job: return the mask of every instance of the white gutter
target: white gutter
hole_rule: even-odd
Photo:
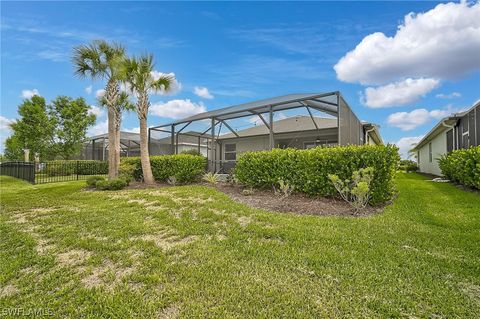
[[[452,135],[453,141],[453,148],[454,150],[457,149],[455,126],[455,124],[451,125],[449,125],[445,123],[446,119],[443,119],[441,122],[441,124],[445,127],[453,129],[453,135],[452,133],[453,137]]]
[[[372,128],[368,130],[365,131],[365,134],[367,139],[366,143],[367,141],[368,143],[369,137],[368,133],[375,131],[375,127],[373,125]]]

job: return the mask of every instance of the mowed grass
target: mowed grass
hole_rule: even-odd
[[[11,309],[42,309],[57,318],[383,318],[478,318],[480,311],[480,196],[443,183],[433,183],[416,174],[399,174],[398,179],[399,198],[380,215],[361,218],[304,216],[265,212],[236,203],[214,189],[202,186],[185,186],[156,189],[97,192],[84,190],[84,182],[57,183],[34,186],[5,177],[1,178],[0,249],[0,316],[9,317]]]

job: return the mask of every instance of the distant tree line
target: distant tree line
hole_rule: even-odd
[[[86,139],[86,135],[88,128],[94,124],[96,120],[96,115],[89,113],[90,107],[83,98],[74,99],[66,96],[59,96],[48,105],[43,97],[35,95],[29,99],[25,99],[18,108],[19,117],[15,122],[10,125],[13,133],[5,142],[5,152],[4,157],[8,160],[24,160],[24,149],[29,149],[29,160],[33,161],[37,154],[42,161],[57,159],[71,159],[80,152]]]

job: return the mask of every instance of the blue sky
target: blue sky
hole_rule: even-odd
[[[1,2],[1,142],[10,133],[7,124],[17,117],[17,108],[23,98],[37,92],[49,101],[59,95],[83,96],[92,106],[96,106],[96,92],[104,87],[103,82],[75,78],[70,60],[73,46],[99,38],[123,43],[131,55],[146,52],[154,53],[157,71],[175,74],[180,86],[173,95],[152,95],[152,109],[148,125],[167,123],[174,118],[205,110],[210,110],[259,99],[292,93],[340,91],[359,118],[379,124],[384,141],[399,143],[403,149],[420,138],[444,115],[467,108],[480,98],[480,10],[479,3],[452,3],[438,6],[439,2],[396,2],[236,3],[99,2]],[[123,129],[134,130],[139,126],[134,113],[125,115]],[[89,133],[99,133],[105,130],[105,114],[95,108],[98,114],[97,125]],[[237,122],[233,125],[241,129],[245,123]]]

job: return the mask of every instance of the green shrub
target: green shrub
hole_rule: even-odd
[[[187,154],[199,156],[204,156],[196,149],[187,149],[189,150],[184,150],[179,154]]]
[[[105,179],[105,177],[101,176],[91,176],[86,179],[86,183],[88,187],[96,187],[97,182],[100,181],[104,181]]]
[[[136,165],[135,164],[123,161],[121,161],[119,168],[119,177],[123,178],[126,180],[127,184],[131,184],[130,183],[134,178],[135,173],[136,169]]]
[[[452,181],[474,188],[480,189],[480,146],[475,147],[471,147],[468,149],[463,149],[455,150],[443,156],[439,159],[439,166],[444,176]]]
[[[329,174],[329,178],[333,184],[336,189],[344,200],[350,204],[356,211],[358,211],[366,207],[370,199],[370,185],[373,178],[374,170],[370,167],[362,168],[357,171],[353,172],[351,180],[348,179],[344,180],[339,179],[337,175],[333,174]]]
[[[122,189],[128,185],[127,181],[123,178],[119,177],[111,180],[101,180],[97,181],[96,186],[97,189],[102,190],[118,190]]]
[[[218,183],[219,181],[219,175],[215,173],[209,172],[208,172],[204,174],[203,173],[202,180],[210,184],[214,185]]]
[[[43,173],[50,177],[59,176],[68,176],[74,174],[75,174],[75,169],[76,165],[74,162],[64,161],[52,161],[45,163],[45,167],[42,172]]]
[[[56,160],[54,161],[49,161],[45,163],[45,167],[42,173],[44,173],[48,176],[66,176],[74,174],[83,175],[99,175],[108,174],[108,162],[105,162],[93,160]]]
[[[418,166],[416,162],[411,160],[401,160],[400,162],[399,169],[405,172],[415,172],[419,170]]]
[[[80,175],[104,175],[108,174],[108,162],[104,161],[90,160],[81,160],[77,161],[72,161],[70,162],[75,162],[76,167],[75,168],[75,173],[79,174]]]
[[[375,172],[371,184],[371,199],[370,203],[375,204],[383,203],[391,199],[395,192],[395,186],[394,179],[400,158],[397,147],[393,145],[382,146],[368,145],[358,146],[352,145],[324,148],[320,147],[306,150],[292,149],[276,149],[269,151],[247,152],[240,155],[235,168],[236,177],[238,181],[251,187],[263,187],[270,188],[281,180],[293,186],[297,191],[312,195],[333,196],[337,195],[337,191],[329,179],[328,174],[336,174],[341,180],[349,179],[354,171],[371,166]]]
[[[168,178],[173,176],[178,183],[186,183],[195,181],[199,179],[205,171],[206,165],[206,159],[201,156],[186,154],[178,154],[176,155],[172,155],[154,156],[150,157],[151,166],[153,175],[156,181],[166,182]],[[127,158],[122,158],[122,163],[132,165],[135,167],[133,171],[133,177],[137,180],[142,180],[142,171],[139,157],[129,157]]]

